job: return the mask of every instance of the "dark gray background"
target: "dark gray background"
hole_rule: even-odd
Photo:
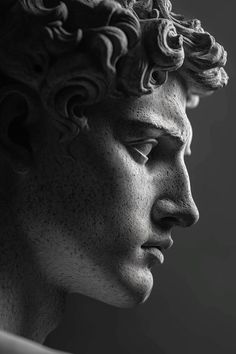
[[[155,285],[151,297],[145,304],[133,309],[117,309],[79,295],[70,296],[64,320],[61,326],[47,338],[47,345],[78,354],[97,353],[108,354],[206,354],[236,354],[236,280],[235,271],[236,267],[235,202],[235,136],[236,132],[234,87],[235,83],[235,8],[233,0],[218,1],[214,0],[177,0],[173,1],[175,12],[179,12],[191,17],[201,18],[204,28],[211,32],[228,51],[229,60],[227,70],[231,78],[228,88],[202,100],[198,108],[188,113],[194,129],[194,138],[192,148],[192,156],[187,163],[191,177],[193,193],[201,215],[199,223],[191,229],[179,229],[174,232],[175,245],[167,254],[166,260],[163,266],[154,268]]]

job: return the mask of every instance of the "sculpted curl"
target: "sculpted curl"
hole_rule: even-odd
[[[228,78],[223,68],[226,62],[226,53],[223,47],[208,33],[204,31],[199,20],[186,20],[181,16],[173,13],[170,0],[124,0],[76,1],[20,0],[4,1],[0,6],[5,18],[10,18],[5,22],[1,17],[0,54],[0,69],[2,73],[2,86],[9,81],[26,84],[38,92],[44,105],[52,114],[65,139],[70,139],[78,134],[80,128],[85,126],[84,108],[98,102],[109,95],[122,96],[122,95],[139,96],[150,93],[165,82],[170,71],[177,71],[183,79],[188,90],[189,102],[196,96],[206,95],[226,85]]]

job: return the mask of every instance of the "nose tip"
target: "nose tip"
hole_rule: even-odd
[[[197,223],[199,219],[199,212],[197,207],[194,201],[192,200],[190,201],[192,202],[182,206],[182,211],[181,209],[178,216],[177,214],[177,218],[179,219],[179,225],[184,227],[188,227],[193,225]]]
[[[197,207],[192,197],[185,201],[181,200],[177,202],[167,199],[163,199],[158,201],[154,209],[154,214],[155,222],[160,224],[165,227],[180,226],[184,227],[188,227],[198,222],[199,216],[199,212]]]

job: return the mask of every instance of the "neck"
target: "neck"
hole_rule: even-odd
[[[2,212],[2,208],[0,208],[1,213],[0,228],[0,325],[0,329],[16,334],[41,343],[45,340],[46,336],[57,326],[60,321],[64,308],[65,298],[64,294],[47,283],[47,282],[38,271],[31,253],[27,248],[22,239],[24,239],[12,222],[9,212]]]

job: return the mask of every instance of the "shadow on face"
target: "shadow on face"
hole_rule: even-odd
[[[78,292],[116,306],[127,307],[145,301],[151,292],[153,281],[151,270],[153,266],[163,263],[165,250],[172,245],[171,231],[174,226],[190,226],[198,220],[198,212],[191,194],[189,179],[183,157],[189,154],[192,134],[191,127],[185,112],[186,100],[185,90],[180,82],[172,76],[168,82],[152,94],[135,99],[108,99],[97,105],[87,108],[88,129],[80,132],[76,139],[68,143],[59,141],[60,135],[49,116],[41,114],[40,119],[29,127],[21,122],[21,129],[28,129],[24,144],[13,135],[8,137],[8,142],[13,141],[12,151],[20,146],[20,152],[13,162],[19,160],[23,166],[27,166],[27,172],[19,177],[14,209],[19,228],[30,246],[36,267],[52,286],[71,292]]]

